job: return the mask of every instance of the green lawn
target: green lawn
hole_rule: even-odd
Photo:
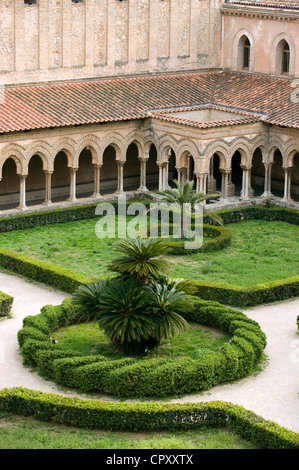
[[[229,336],[213,329],[190,323],[190,327],[188,331],[183,333],[177,333],[174,337],[163,341],[159,348],[146,357],[165,357],[173,359],[184,357],[189,357],[193,359],[199,359],[207,349],[217,351],[223,344],[229,340]],[[97,322],[91,322],[62,328],[55,332],[52,337],[58,340],[60,347],[87,355],[97,354],[102,355],[110,359],[120,359],[120,353],[116,353],[115,348],[112,343],[108,340],[103,331],[99,329]]]
[[[255,220],[240,222],[228,225],[233,234],[232,246],[217,252],[189,254],[186,249],[186,256],[168,256],[173,265],[172,276],[206,281],[225,282],[235,285],[248,286],[293,276],[298,275],[298,255],[299,227],[285,222],[272,222]],[[108,262],[118,254],[112,250],[114,239],[109,238],[103,239],[97,238],[95,231],[97,219],[90,219],[46,226],[0,234],[0,246],[19,253],[23,253],[48,262],[64,266],[74,271],[94,277],[101,277],[110,274],[107,267]]]
[[[175,432],[153,432],[149,433],[109,432],[97,430],[88,430],[37,421],[31,418],[20,417],[8,414],[0,417],[0,449],[253,449],[258,448],[228,430],[203,428],[198,430]]]

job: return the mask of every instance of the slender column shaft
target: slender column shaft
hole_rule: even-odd
[[[123,167],[125,162],[121,161],[118,161],[118,184],[117,193],[122,194],[124,192],[123,187]]]
[[[27,208],[26,203],[26,181],[27,175],[19,175],[20,177],[20,202],[18,208],[22,210],[24,210]]]
[[[140,185],[138,189],[138,190],[143,191],[147,191],[146,184],[146,168],[147,160],[144,159],[140,159]]]
[[[51,197],[51,181],[53,172],[49,171],[45,171],[45,199],[43,204],[46,205],[50,205],[52,204]]]
[[[272,195],[271,192],[271,171],[272,163],[265,163],[265,177],[264,190],[263,197],[269,197]]]
[[[78,169],[79,168],[71,168],[69,169],[70,173],[70,195],[68,199],[68,201],[75,201],[77,200],[76,195],[76,173]]]
[[[103,165],[95,164],[93,165],[94,169],[94,191],[92,197],[97,198],[101,196],[100,191],[100,176],[101,166]]]
[[[285,175],[284,190],[284,195],[283,200],[285,200],[287,201],[291,199],[291,176],[292,168],[288,167],[290,168],[284,168]]]

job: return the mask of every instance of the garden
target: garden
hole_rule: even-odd
[[[215,214],[204,212],[204,243],[199,249],[184,253],[180,240],[146,237],[98,239],[95,232],[96,221],[91,206],[79,206],[58,211],[23,215],[0,220],[0,264],[3,268],[63,290],[71,295],[59,305],[45,305],[39,314],[26,316],[17,337],[25,366],[35,369],[44,379],[54,381],[60,388],[91,395],[91,399],[73,399],[20,389],[0,391],[0,412],[22,414],[41,419],[67,425],[101,429],[107,431],[176,433],[185,429],[211,428],[235,433],[248,444],[271,448],[298,448],[298,435],[237,406],[221,402],[174,405],[163,404],[163,400],[208,390],[219,384],[232,383],[259,371],[263,364],[267,338],[258,323],[237,308],[297,297],[299,282],[295,253],[298,237],[298,211],[272,206],[252,206]],[[160,195],[169,203],[191,201],[192,209],[197,202],[192,187],[167,191]],[[165,435],[165,439],[181,439],[175,434]],[[107,403],[99,400],[103,394],[110,397]],[[125,399],[137,401],[133,404],[121,402]],[[128,216],[125,223],[132,223],[132,217]],[[195,435],[189,434],[189,442]]]

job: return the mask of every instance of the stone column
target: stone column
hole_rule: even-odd
[[[196,192],[204,194],[206,194],[207,188],[207,182],[208,174],[206,173],[196,173],[196,180],[197,178],[196,185]]]
[[[285,178],[284,187],[284,195],[283,199],[284,201],[288,201],[291,200],[291,177],[292,167],[284,167]]]
[[[140,159],[140,185],[138,189],[138,191],[148,191],[148,189],[146,187],[146,166],[147,160],[145,159]]]
[[[26,202],[26,179],[28,175],[19,175],[20,179],[20,202],[18,208],[18,209],[25,210],[27,209]]]
[[[178,182],[180,187],[182,188],[183,184],[183,168],[177,167],[176,168],[178,175]]]
[[[265,167],[265,177],[264,188],[264,192],[262,195],[262,197],[270,197],[272,196],[271,189],[271,170],[273,162],[269,163],[264,163]]]
[[[94,191],[92,196],[93,198],[97,198],[101,197],[100,190],[100,172],[102,165],[103,164],[93,164],[94,170]]]
[[[164,179],[163,177],[164,185],[164,190],[169,189],[170,189],[170,187],[168,183],[169,171],[169,163],[168,161],[164,163]]]
[[[157,163],[159,170],[159,191],[162,191],[163,189],[163,163],[161,162],[157,162]]]
[[[247,167],[248,166],[241,165],[242,171],[243,169],[242,180],[242,188],[241,195],[242,199],[247,200],[249,199],[249,192],[250,180],[251,166]]]
[[[45,177],[45,199],[43,203],[44,205],[48,205],[47,206],[52,204],[51,197],[51,179],[53,172],[54,171],[46,171],[48,170],[44,171]]]
[[[76,195],[76,173],[78,169],[79,168],[69,168],[70,174],[70,195],[68,199],[68,201],[72,202],[77,200]]]
[[[227,202],[228,196],[228,189],[229,179],[229,175],[231,172],[231,170],[226,170],[228,169],[223,170],[221,169],[222,176],[221,193],[221,199],[220,197],[221,202]]]
[[[118,181],[117,190],[117,194],[122,194],[124,193],[123,186],[123,167],[125,163],[124,161],[117,161],[118,169]]]

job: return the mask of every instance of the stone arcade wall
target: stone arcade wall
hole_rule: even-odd
[[[0,77],[3,83],[9,84],[85,78],[126,74],[161,72],[219,67],[219,58],[221,25],[220,12],[221,0],[84,0],[74,3],[70,0],[37,0],[36,4],[25,5],[23,0],[0,0]]]

